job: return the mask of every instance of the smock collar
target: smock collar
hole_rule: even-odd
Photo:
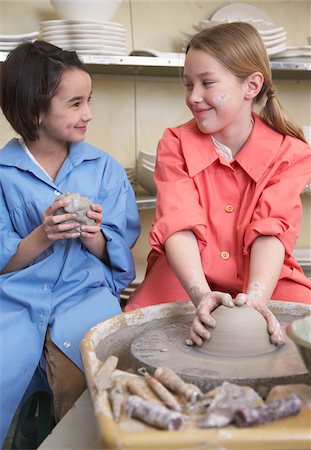
[[[247,141],[234,159],[253,180],[257,182],[271,164],[278,153],[284,138],[281,134],[267,126],[263,122],[257,114],[253,113],[254,125],[253,129]],[[218,159],[227,164],[224,160],[220,158],[214,146],[210,135],[202,133],[197,126],[194,119],[179,128],[182,149],[187,166],[189,174],[191,178],[211,165]]]

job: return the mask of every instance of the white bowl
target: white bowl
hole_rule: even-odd
[[[138,155],[138,159],[141,158],[146,160],[150,162],[155,164],[156,160],[156,153],[152,153],[141,150]]]
[[[114,16],[122,1],[123,0],[50,0],[50,2],[54,8],[60,18],[64,19],[75,20],[93,20],[110,21]]]
[[[139,165],[141,166],[137,166],[137,180],[140,185],[148,192],[153,195],[156,193],[156,186],[154,182],[154,169],[153,169],[149,167],[144,164]]]

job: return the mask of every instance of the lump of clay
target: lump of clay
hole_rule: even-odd
[[[270,342],[270,338],[267,329],[267,322],[260,313],[250,306],[245,305],[232,307],[220,306],[211,313],[216,322],[216,327],[211,329],[211,339],[202,344],[201,351],[214,356],[223,357],[231,357],[236,358],[260,355],[274,351],[277,348]]]
[[[92,203],[88,198],[84,197],[77,193],[65,193],[67,194],[62,194],[57,197],[55,201],[64,200],[68,201],[70,203],[60,208],[56,211],[55,215],[59,215],[67,213],[74,213],[77,215],[75,219],[66,221],[65,223],[79,222],[81,224],[90,225],[94,225],[96,224],[95,220],[88,217],[87,213],[89,210]],[[68,231],[72,233],[80,232],[80,227]]]
[[[262,406],[264,403],[262,398],[257,394],[255,390],[248,386],[241,386],[228,382],[224,382],[218,390],[217,394],[210,405],[207,412],[203,417],[200,423],[200,427],[204,428],[215,427],[222,427],[231,423],[236,412],[239,408],[247,406],[250,407],[255,407]]]

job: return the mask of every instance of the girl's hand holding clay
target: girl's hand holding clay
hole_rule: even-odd
[[[69,202],[66,200],[58,200],[48,207],[44,213],[44,218],[42,224],[42,228],[46,236],[49,241],[53,241],[65,239],[72,239],[76,238],[81,235],[77,230],[80,225],[76,220],[77,213],[66,213],[65,211],[61,214],[57,214],[57,211],[67,206]]]
[[[270,335],[270,341],[277,346],[281,345],[285,343],[285,338],[281,326],[279,322],[272,312],[261,300],[259,293],[250,289],[249,294],[241,293],[234,299],[234,303],[238,306],[246,304],[254,308],[264,317],[267,322],[267,328]]]
[[[95,235],[101,231],[100,227],[102,223],[102,209],[101,205],[97,204],[91,204],[89,209],[87,213],[88,218],[93,220],[95,224],[91,225],[81,225],[81,239],[94,239]]]
[[[214,319],[211,315],[212,311],[216,309],[218,306],[223,305],[229,307],[233,307],[234,305],[233,300],[230,294],[222,292],[216,291],[212,291],[207,293],[201,294],[202,293],[193,292],[193,296],[191,295],[193,302],[197,305],[195,317],[190,330],[190,335],[191,339],[196,345],[201,346],[204,340],[208,341],[211,337],[211,334],[208,328],[213,328],[217,325]]]

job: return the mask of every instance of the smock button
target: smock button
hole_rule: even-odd
[[[59,196],[60,194],[61,193],[57,190],[54,190],[54,194],[55,196]]]
[[[225,210],[227,213],[232,213],[234,211],[234,207],[231,205],[226,205]]]
[[[223,260],[228,260],[230,257],[230,253],[227,251],[222,251],[220,255]]]
[[[72,344],[68,341],[65,341],[63,344],[63,345],[65,348],[69,348],[71,345]]]

